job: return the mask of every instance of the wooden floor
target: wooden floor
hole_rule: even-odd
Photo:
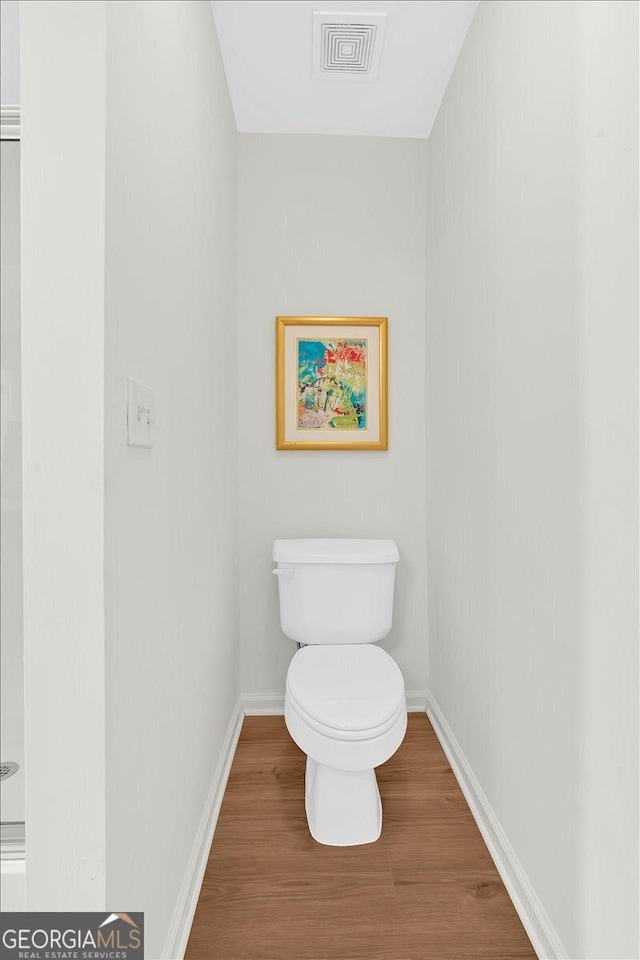
[[[535,954],[492,861],[426,715],[410,714],[406,740],[392,759],[376,770],[383,804],[383,833],[378,843],[346,848],[317,845],[307,830],[304,807],[304,755],[290,739],[282,717],[246,717],[223,802],[186,955],[187,960],[487,960],[535,960]]]

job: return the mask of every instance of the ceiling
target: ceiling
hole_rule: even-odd
[[[303,133],[428,138],[459,52],[479,0],[275,0],[211,0],[238,130],[242,132]],[[338,73],[318,79],[314,77],[313,14],[318,11],[356,14],[353,22],[358,23],[358,15],[387,13],[377,79]],[[352,43],[341,49],[353,54]]]

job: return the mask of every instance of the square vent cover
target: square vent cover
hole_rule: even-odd
[[[313,79],[365,80],[372,81],[377,79],[387,17],[387,13],[351,13],[322,11],[313,13]]]

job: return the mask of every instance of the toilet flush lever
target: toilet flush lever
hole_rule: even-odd
[[[276,576],[288,578],[290,579],[294,577],[294,570],[290,569],[276,568],[271,571]]]

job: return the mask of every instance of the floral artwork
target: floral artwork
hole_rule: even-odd
[[[297,339],[298,408],[297,413],[298,428],[304,430],[330,429],[343,430],[361,430],[366,428],[367,370],[367,339],[320,340],[314,339]]]
[[[388,317],[277,316],[276,321],[276,355],[275,438],[277,451],[339,451],[351,450],[388,451],[388,410],[387,389],[388,367]]]

